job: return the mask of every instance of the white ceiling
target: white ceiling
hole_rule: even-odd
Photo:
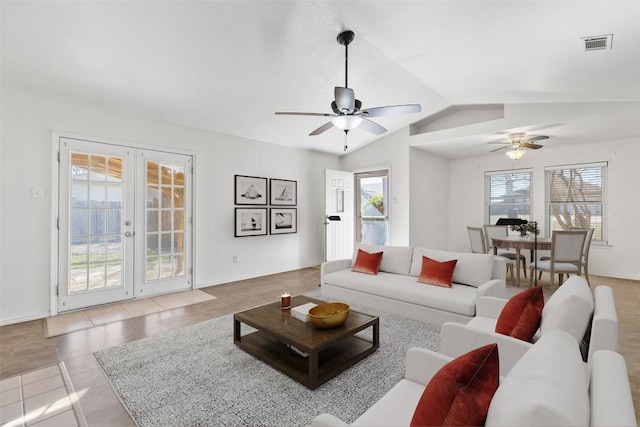
[[[343,134],[335,128],[313,138],[307,134],[327,121],[323,117],[274,116],[275,111],[330,112],[334,86],[344,85],[344,48],[336,42],[337,33],[349,28],[357,34],[349,49],[349,85],[366,107],[420,102],[422,113],[374,119],[390,132],[415,123],[410,144],[449,158],[485,154],[495,147],[485,143],[511,131],[523,130],[552,137],[542,143],[550,146],[640,137],[640,1],[299,1],[1,1],[2,75],[3,84],[14,84],[119,111],[278,144],[342,154]],[[582,38],[613,33],[613,49],[585,53]],[[350,151],[380,138],[357,129],[349,134]]]

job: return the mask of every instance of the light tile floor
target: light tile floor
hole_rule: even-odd
[[[45,336],[50,337],[60,335],[109,323],[155,313],[174,308],[182,307],[201,302],[216,299],[216,297],[200,290],[185,291],[115,304],[53,316],[45,319]]]
[[[26,426],[43,427],[63,427],[86,426],[86,422],[77,401],[77,397],[70,382],[63,363],[61,363],[0,381],[0,426],[5,427],[22,427]]]

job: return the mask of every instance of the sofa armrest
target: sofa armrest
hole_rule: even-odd
[[[351,268],[351,259],[341,259],[335,260],[325,262],[321,264],[321,284],[323,284],[325,275],[333,272]]]
[[[477,297],[487,296],[491,296],[500,298],[504,297],[506,290],[506,283],[504,279],[493,279],[484,283],[477,288]]]
[[[493,331],[486,331],[461,324],[453,322],[447,322],[442,325],[440,337],[440,352],[445,355],[455,358],[472,350],[482,346],[494,343],[498,344],[499,357],[500,361],[500,375],[505,376],[528,350],[533,346],[531,343],[508,336],[496,333]]]
[[[591,331],[589,342],[589,349],[587,361],[594,353],[599,350],[606,350],[617,351],[618,347],[618,321],[614,298],[611,287],[601,285],[596,287],[594,291],[594,312],[592,320]]]
[[[341,427],[344,426],[348,426],[348,424],[336,417],[330,414],[325,413],[318,416],[311,422],[311,427],[330,427],[337,426]]]
[[[479,298],[476,302],[476,316],[489,317],[489,318],[498,319],[499,315],[501,314],[502,310],[508,301],[507,299],[490,296],[484,296]]]
[[[453,358],[446,356],[446,355],[422,348],[415,347],[408,350],[405,361],[405,378],[409,380],[426,386],[436,372]]]
[[[628,374],[624,358],[618,353],[607,350],[601,350],[594,353],[590,371],[590,384],[591,426],[637,426],[634,407],[631,392]]]

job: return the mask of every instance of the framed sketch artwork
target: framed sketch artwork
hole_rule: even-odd
[[[235,208],[235,237],[267,235],[267,208]]]
[[[297,210],[294,208],[270,208],[270,234],[280,234],[297,233]]]
[[[235,198],[234,200],[236,205],[267,205],[267,178],[249,176],[239,175],[234,175],[235,187]]]
[[[277,179],[270,179],[270,205],[291,206],[297,206],[297,181]]]

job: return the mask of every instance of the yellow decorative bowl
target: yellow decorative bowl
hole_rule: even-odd
[[[348,317],[350,306],[344,303],[333,302],[318,305],[310,309],[308,314],[310,323],[315,327],[321,329],[328,329],[337,327],[345,323]]]

